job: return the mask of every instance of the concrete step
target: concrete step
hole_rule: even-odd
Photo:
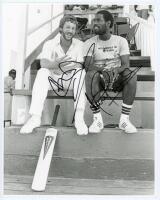
[[[130,57],[130,66],[133,67],[138,67],[140,66],[145,67],[151,67],[150,60],[150,56],[140,56],[141,52],[140,50],[131,50],[131,54],[132,54]],[[31,73],[35,73],[36,71],[37,70],[41,68],[40,63],[40,59],[37,59],[32,63],[31,68]]]
[[[153,194],[154,170],[154,131],[150,129],[139,129],[137,134],[127,134],[117,129],[105,129],[99,134],[90,134],[86,136],[77,136],[74,128],[58,127],[58,134],[52,159],[46,191],[45,193],[35,193],[38,194],[130,194]],[[5,128],[4,161],[4,170],[5,176],[4,180],[5,194],[36,194],[30,189],[38,158],[45,132],[48,127],[42,127],[34,130],[33,134],[27,135],[20,135],[19,133],[20,127],[11,127],[9,128]]]
[[[57,178],[58,177],[49,177],[45,192],[35,192],[31,190],[31,185],[33,177],[32,176],[28,176],[6,175],[4,178],[4,194],[7,195],[54,195],[59,194],[63,195],[66,194],[78,194],[99,195],[153,195],[154,191],[154,182],[152,181],[145,181],[125,180],[115,180],[85,179],[65,178],[61,177]]]
[[[141,56],[141,50],[130,50],[130,55],[133,56]]]
[[[138,81],[137,87],[136,100],[132,109],[130,117],[132,122],[134,123],[136,127],[149,128],[153,129],[154,127],[154,82],[152,81],[145,81],[147,82]],[[59,99],[60,97],[55,95],[54,91],[48,91],[48,97],[45,102],[42,118],[42,125],[48,124],[52,124],[53,115],[55,111],[55,107],[58,103],[60,106],[57,122],[58,126],[67,126],[72,123],[74,111],[73,98],[72,91],[68,91],[66,99]],[[118,95],[114,93],[107,93],[115,98],[108,97],[109,100],[104,100],[101,111],[105,125],[110,124],[115,124],[119,123],[119,118],[121,111],[121,106],[122,102],[121,98],[121,94],[116,97],[114,96]],[[18,109],[23,108],[25,113],[24,120],[20,123],[23,124],[27,120],[29,116],[28,114],[31,101],[31,90],[16,90],[12,92],[14,92],[12,108],[12,123],[17,125],[18,117]],[[85,120],[88,126],[92,123],[93,115],[90,109],[90,106],[87,100],[85,115]],[[63,92],[59,94],[63,96],[66,93]],[[112,114],[108,116],[105,112]],[[147,101],[151,99],[153,101]],[[142,73],[144,71],[139,71]],[[114,99],[114,102],[111,101]],[[102,109],[105,111],[104,113]]]
[[[150,60],[150,56],[130,56],[130,66],[133,67],[141,67],[139,66],[145,67],[149,67],[150,69],[151,65]]]
[[[83,178],[90,179],[95,179],[116,180],[131,180],[150,181],[154,181],[154,161],[150,159],[119,159],[97,158],[72,158],[56,157],[54,156],[52,160],[49,173],[49,177],[59,177],[70,178],[85,179]],[[10,175],[22,175],[33,176],[35,171],[38,159],[38,156],[34,156],[14,155],[5,155],[4,169],[4,173]]]
[[[105,129],[99,134],[91,134],[91,133],[86,136],[77,136],[75,128],[57,127],[58,131],[54,153],[54,156],[72,158],[97,158],[120,159],[149,159],[153,160],[154,156],[154,131],[151,129],[138,129],[138,133],[132,134],[126,134],[118,129],[110,128]],[[45,132],[48,127],[43,127],[35,129],[32,134],[26,135],[19,135],[20,127],[16,126],[17,127],[9,127],[5,128],[4,133],[5,143],[4,147],[4,151],[5,155],[26,155],[38,156],[40,151]]]

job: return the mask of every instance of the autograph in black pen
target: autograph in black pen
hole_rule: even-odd
[[[74,86],[75,77],[76,73],[81,72],[78,86],[76,95],[74,95],[74,101],[76,101],[78,103],[82,89],[83,85],[84,85],[85,79],[82,80],[82,75],[84,68],[87,73],[87,68],[85,62],[86,64],[86,59],[84,59],[84,63],[73,61],[61,62],[58,67],[62,74],[60,78],[56,81],[50,76],[49,75],[48,79],[53,91],[54,91],[57,96],[63,97],[67,96],[69,90],[72,82],[73,80],[73,88]],[[109,78],[108,84],[103,91],[99,91],[99,99],[95,101],[95,95],[92,96],[92,100],[90,100],[86,93],[86,96],[90,104],[96,106],[96,102],[102,102],[104,101],[106,96],[111,100],[109,104],[110,106],[113,102],[116,103],[115,100],[117,96],[118,96],[120,92],[116,92],[115,94],[116,95],[111,97],[108,92],[110,88],[109,87],[110,83],[111,84],[110,80],[112,80],[109,73],[108,74],[106,70],[107,75]],[[135,76],[142,66],[140,66],[131,71],[129,68],[123,69],[125,70],[129,70],[129,72],[126,77],[125,76],[122,83],[123,85],[127,84],[130,79],[134,76]],[[74,63],[76,65],[74,66],[79,65],[79,68],[69,69],[70,70],[65,70],[65,67],[61,67],[66,63],[66,64],[70,63]],[[89,52],[92,53],[91,56],[92,57],[94,53],[95,47],[95,43],[93,43],[88,50],[86,57],[88,56]],[[64,82],[67,81],[68,83],[68,88],[66,89],[64,89]],[[107,112],[100,106],[100,110],[101,108],[106,114],[111,115],[113,115]],[[74,116],[77,108],[77,104],[76,104],[74,112]],[[69,78],[64,75],[70,74]],[[62,94],[58,93],[61,91],[65,92]],[[89,65],[90,65],[91,59],[88,64]],[[81,87],[80,84],[81,80],[82,82]],[[99,73],[98,71],[94,73]],[[93,87],[93,84],[90,86]],[[93,83],[93,79],[92,82]],[[92,88],[91,89],[92,92]]]

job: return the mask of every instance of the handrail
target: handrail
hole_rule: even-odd
[[[35,48],[25,60],[24,69],[24,74],[28,68],[32,63],[38,56],[41,52],[43,47],[43,45],[46,41],[51,39],[55,37],[58,34],[59,30],[58,28],[53,32],[45,39],[38,45],[39,46]],[[30,35],[38,30],[42,27],[44,26],[55,19],[62,15],[65,12],[62,12],[57,15],[48,20],[40,25],[28,31],[27,35],[29,36]]]
[[[135,38],[136,44],[138,49],[141,49],[141,55],[144,56],[150,56],[151,62],[151,68],[154,72],[155,64],[156,66],[155,61],[155,24],[143,19],[139,17],[129,14],[126,16],[129,16],[132,21],[133,25],[134,24],[138,22],[139,22],[140,26],[139,30],[138,30],[136,35]]]
[[[25,73],[28,68],[32,63],[38,56],[41,52],[43,47],[43,45],[46,41],[51,39],[55,37],[58,33],[59,32],[59,28],[58,28],[53,32],[44,40],[40,43],[38,47],[36,47],[36,49],[32,51],[32,53],[25,59],[24,72]]]
[[[61,12],[63,13],[60,13],[57,15],[53,17],[47,21],[36,27],[31,29],[32,30],[29,30],[27,34],[28,36],[35,32],[39,29],[47,24],[53,20],[57,18],[65,12]]]
[[[155,28],[154,25],[143,19],[139,17],[135,16],[131,14],[125,13],[126,16],[144,25],[153,29]]]

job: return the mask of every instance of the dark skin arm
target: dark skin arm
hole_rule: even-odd
[[[120,57],[121,61],[121,67],[117,67],[112,70],[114,70],[116,74],[122,73],[125,69],[130,67],[129,55],[124,55]],[[86,71],[91,70],[95,70],[100,71],[104,69],[103,67],[101,68],[94,66],[94,60],[93,56],[89,56],[85,57],[85,62],[84,64]]]
[[[124,55],[120,57],[121,61],[121,67],[117,67],[112,69],[114,73],[114,77],[115,79],[119,76],[117,75],[120,74],[124,72],[126,70],[124,69],[130,68],[130,66],[129,55]]]
[[[123,72],[126,68],[130,68],[129,53],[128,55],[124,55],[120,57],[121,61],[121,67],[118,68],[118,73],[119,73]]]
[[[84,64],[86,72],[89,71],[93,70],[100,71],[101,71],[101,69],[95,66],[94,65],[94,57],[92,56],[87,56],[85,57],[84,58]]]

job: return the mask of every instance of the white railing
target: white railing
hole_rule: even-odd
[[[29,35],[35,32],[46,25],[47,24],[51,23],[51,22],[63,14],[65,12],[62,12],[57,15],[48,20],[40,25],[29,30],[28,31],[27,35],[28,34]]]
[[[128,14],[125,15],[130,18],[130,21],[131,25],[135,25],[135,24],[139,23],[139,26],[137,31],[135,37],[137,48],[137,49],[141,50],[141,55],[144,56],[150,56],[151,62],[151,69],[154,70],[155,68],[155,34],[155,25],[148,22],[148,21],[138,17]]]
[[[58,15],[53,16],[53,13],[51,13],[51,18],[48,20],[47,20],[39,25],[31,28],[26,31],[26,37],[25,35],[26,40],[25,38],[27,45],[28,43],[29,39],[32,34],[34,35],[34,39],[35,37],[34,33],[40,31],[38,30],[42,30],[45,26],[50,24],[51,25],[51,29],[47,36],[48,36],[53,32],[55,31],[53,30],[52,29],[52,22],[53,24],[54,20],[56,20],[61,16],[63,15],[64,11],[57,14]],[[28,58],[32,59],[33,61],[33,57],[35,60],[34,56],[35,58],[35,51],[38,52],[39,52],[38,50],[40,49],[42,45],[41,45],[43,41],[47,38],[46,35],[41,36],[43,37],[38,37],[38,40],[37,37],[34,44],[37,44],[33,46],[33,44],[31,47],[32,51],[30,52],[29,50],[29,55],[26,57],[25,62],[27,59],[27,63],[29,63],[28,60],[29,60]],[[30,71],[29,66],[26,66],[25,64],[24,69],[23,78],[25,86],[25,89],[30,87]],[[52,8],[52,12],[53,12],[53,6]],[[32,44],[31,41],[30,44]],[[55,29],[57,28],[56,26]],[[33,41],[33,38],[32,39]],[[29,45],[28,46],[29,48]]]

